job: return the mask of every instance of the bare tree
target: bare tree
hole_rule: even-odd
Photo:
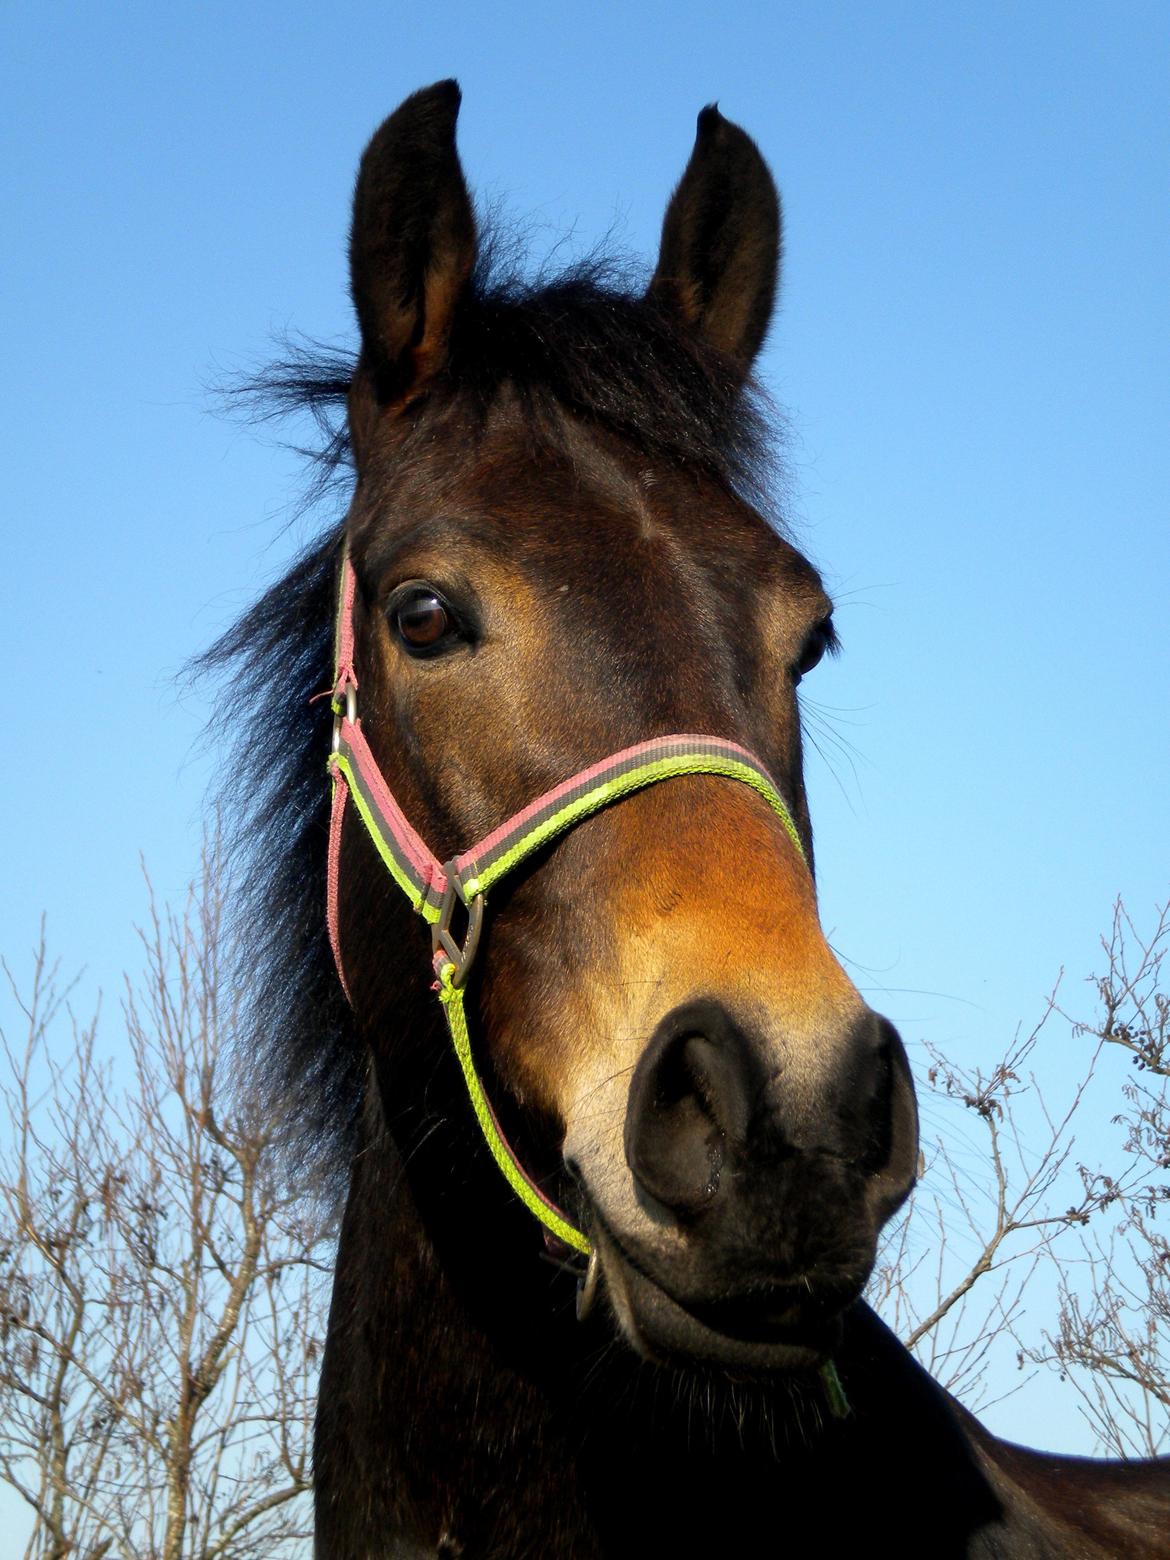
[[[1122,1162],[1113,1173],[1079,1167],[1086,1194],[1109,1213],[1108,1221],[1083,1241],[1078,1260],[1063,1262],[1057,1275],[1060,1299],[1057,1325],[1027,1357],[1056,1367],[1074,1386],[1102,1447],[1119,1455],[1154,1455],[1170,1444],[1170,1243],[1164,1223],[1170,1214],[1170,1000],[1162,975],[1170,936],[1170,904],[1162,908],[1151,936],[1142,937],[1120,901],[1115,907],[1111,933],[1102,943],[1107,959],[1106,973],[1095,981],[1101,1010],[1093,1025],[1074,1024],[1074,1033],[1116,1051],[1131,1064],[1122,1089],[1122,1108],[1113,1119],[1121,1135]]]
[[[1096,1077],[1099,1053],[1090,1053],[1059,1112],[1052,1113],[1030,1069],[1047,1030],[1060,1012],[1052,995],[1038,1024],[989,1069],[957,1067],[931,1047],[926,1082],[927,1099],[962,1109],[977,1131],[973,1146],[956,1129],[954,1108],[944,1112],[947,1127],[923,1146],[923,1183],[912,1218],[904,1217],[888,1237],[870,1297],[934,1376],[970,1404],[988,1406],[988,1374],[996,1344],[1014,1339],[1023,1298],[1045,1254],[1098,1209],[1098,1198],[1085,1186],[1071,1204],[1060,1198],[1069,1177],[1073,1126]]]
[[[1170,1201],[1170,1000],[1161,977],[1170,928],[1170,906],[1159,911],[1152,936],[1142,939],[1121,904],[1116,904],[1111,935],[1103,940],[1107,973],[1093,980],[1101,1011],[1091,1024],[1072,1019],[1051,994],[1039,1023],[989,1069],[961,1069],[933,1051],[926,1081],[925,1116],[933,1103],[948,1106],[946,1128],[924,1149],[924,1175],[914,1210],[889,1233],[869,1296],[936,1378],[976,1408],[1005,1394],[1005,1353],[1020,1369],[1053,1368],[1073,1383],[1100,1450],[1117,1455],[1155,1455],[1170,1442],[1170,1247],[1158,1221]],[[1031,1070],[1039,1050],[1055,1048],[1055,1027],[1070,1071],[1062,1104],[1054,1111]],[[1104,1116],[1118,1129],[1106,1163],[1089,1165],[1077,1155],[1075,1129]],[[1024,1300],[1041,1286],[1054,1295],[1055,1325],[1038,1327],[1025,1315]],[[956,1134],[954,1106],[978,1129],[973,1147]],[[1121,1078],[1112,1051],[1131,1058],[1131,1076]]]
[[[310,1533],[310,1430],[331,1250],[305,1190],[286,1184],[275,1149],[274,1126],[246,1103],[231,1105],[225,1072],[236,1016],[223,973],[223,879],[214,847],[181,917],[151,907],[143,942],[147,972],[124,1001],[128,1057],[121,1067],[98,1055],[96,1023],[77,1024],[42,939],[24,1012],[28,1030],[18,1046],[2,1037],[10,1078],[1,1091],[13,1142],[0,1156],[0,1476],[25,1498],[33,1518],[26,1560],[116,1556],[132,1560],[224,1560],[303,1553]]]

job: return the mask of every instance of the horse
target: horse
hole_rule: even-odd
[[[1046,1456],[996,1439],[929,1377],[862,1299],[882,1228],[912,1191],[919,1158],[914,1085],[897,1030],[866,1004],[827,943],[818,915],[797,686],[836,645],[829,594],[774,512],[771,418],[752,371],[772,315],[781,249],[781,203],[754,141],[713,106],[700,112],[693,152],[668,206],[649,284],[593,258],[550,278],[516,279],[480,232],[455,145],[460,90],[447,80],[408,97],[372,137],[357,176],[348,256],[359,353],[276,371],[268,388],[324,417],[345,410],[326,463],[349,482],[348,509],[210,653],[238,668],[230,721],[246,734],[232,771],[252,871],[240,901],[252,1024],[247,1063],[285,1113],[298,1154],[332,1178],[344,1197],[315,1431],[316,1554],[323,1560],[394,1556],[572,1557],[768,1553],[929,1557],[1170,1555],[1170,1466]]]

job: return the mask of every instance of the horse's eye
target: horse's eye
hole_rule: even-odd
[[[391,608],[391,622],[400,640],[409,651],[421,652],[432,651],[452,635],[455,625],[453,615],[447,605],[437,593],[424,587],[417,587],[410,590]]]
[[[837,635],[830,619],[826,619],[812,630],[806,639],[793,670],[794,683],[799,683],[804,676],[816,667],[826,653],[834,651],[837,646]]]

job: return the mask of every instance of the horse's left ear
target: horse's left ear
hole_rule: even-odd
[[[454,311],[476,260],[476,231],[473,210],[456,149],[455,130],[461,99],[457,83],[448,79],[413,94],[378,128],[362,158],[355,190],[350,245],[351,289],[361,333],[362,352],[356,389],[371,390],[378,407],[405,401],[422,391],[443,365]]]
[[[658,265],[648,295],[679,313],[688,324],[747,371],[763,343],[774,305],[781,249],[780,201],[774,180],[753,140],[712,105],[700,111],[693,154],[665,214]]]

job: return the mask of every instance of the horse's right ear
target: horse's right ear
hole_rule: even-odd
[[[350,414],[364,401],[364,412],[403,404],[421,392],[443,365],[452,318],[476,259],[476,230],[472,207],[455,146],[455,127],[462,95],[455,81],[447,80],[418,91],[402,103],[373,136],[362,157],[355,189],[350,245],[351,290],[361,332],[361,351]]]
[[[724,118],[713,105],[699,113],[695,148],[665,215],[658,263],[648,295],[674,313],[747,372],[763,342],[774,305],[781,249],[780,199],[770,172],[754,141],[738,126]]]

